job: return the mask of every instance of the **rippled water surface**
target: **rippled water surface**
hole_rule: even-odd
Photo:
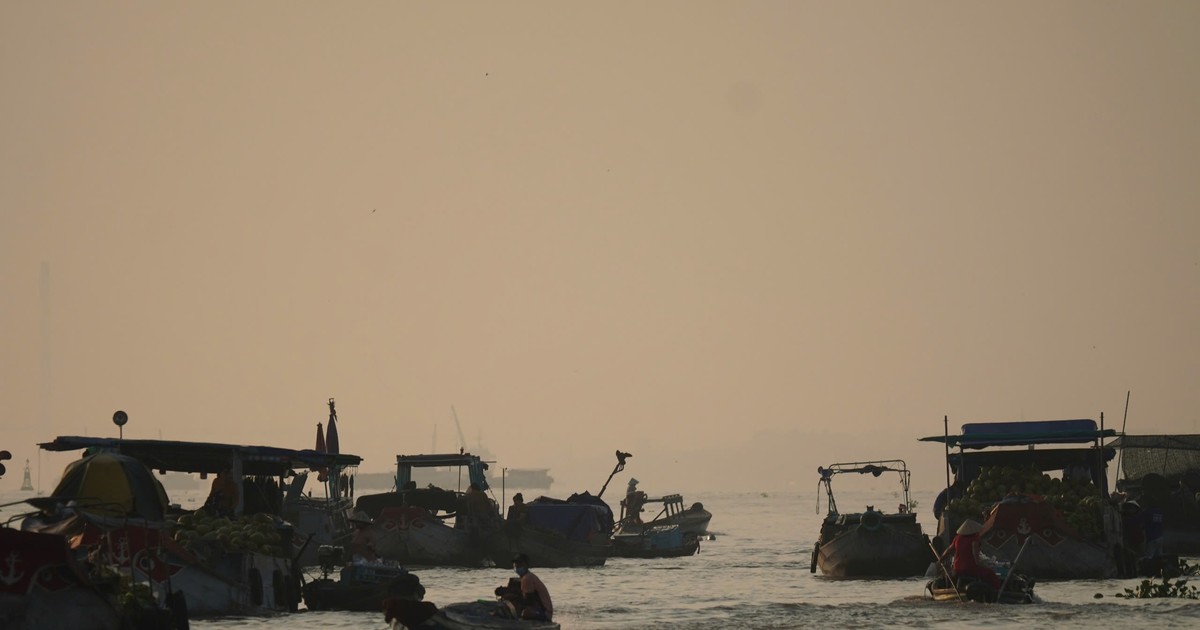
[[[717,539],[703,542],[697,556],[674,559],[610,559],[604,567],[585,569],[534,569],[548,585],[555,603],[556,619],[565,628],[884,628],[888,627],[995,628],[1083,627],[1200,628],[1200,602],[1185,600],[1123,600],[1112,596],[1138,580],[1101,580],[1038,583],[1036,590],[1044,603],[1024,606],[936,603],[925,599],[923,578],[896,580],[832,580],[810,572],[810,556],[822,516],[815,509],[814,492],[684,494],[687,502],[701,501],[714,515],[711,527]],[[414,568],[427,590],[426,599],[438,604],[491,597],[492,590],[513,574],[507,569]],[[235,628],[387,628],[381,613],[304,612],[263,618],[193,620],[193,629]],[[897,498],[889,492],[838,494],[843,511],[860,510],[865,502],[890,506]],[[927,509],[934,496],[918,494],[920,517],[928,532],[933,520]]]

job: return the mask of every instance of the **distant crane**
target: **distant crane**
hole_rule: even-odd
[[[466,444],[465,437],[462,431],[456,411],[452,404],[452,412],[453,416],[460,442],[460,454],[464,454]]]

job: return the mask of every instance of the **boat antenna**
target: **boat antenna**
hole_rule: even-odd
[[[616,455],[618,462],[614,469],[597,495],[597,498],[601,498],[613,476],[624,469],[627,458],[632,457],[632,454],[627,452],[623,452],[618,449]]]
[[[1127,390],[1127,394],[1121,432],[1122,441],[1124,441],[1131,390]],[[1124,448],[1118,450],[1116,469],[1116,475],[1119,476],[1122,474],[1121,462]]]

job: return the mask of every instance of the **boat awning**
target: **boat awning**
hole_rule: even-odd
[[[463,454],[454,453],[452,454],[429,454],[407,455],[397,455],[396,460],[398,466],[407,466],[412,468],[429,467],[466,466],[476,462],[482,463],[485,470],[488,464],[482,461],[478,456],[467,453]]]
[[[1200,435],[1194,434],[1181,434],[1179,435],[1122,435],[1109,444],[1115,448],[1171,450],[1189,450],[1200,451]]]
[[[1105,437],[1114,437],[1119,434],[1113,429],[1099,430],[1094,420],[1086,419],[1046,421],[969,423],[962,425],[961,435],[942,435],[920,438],[920,441],[940,442],[963,448],[977,449],[1000,446],[1017,446],[1043,444],[1089,443]]]
[[[1093,449],[1070,448],[1070,449],[1006,450],[966,453],[953,453],[949,455],[948,462],[952,470],[957,472],[964,461],[975,467],[1032,467],[1044,472],[1064,469],[1074,466],[1085,466],[1092,469],[1097,463],[1097,450]],[[1112,447],[1104,447],[1103,452],[1103,462],[1111,461],[1117,452]]]
[[[1121,474],[1128,480],[1139,480],[1150,474],[1160,475],[1169,479],[1187,475],[1191,484],[1200,483],[1200,435],[1192,434],[1176,434],[1174,435],[1125,435],[1113,441],[1110,445],[1122,451]]]
[[[90,449],[115,452],[130,456],[142,462],[150,469],[194,473],[217,473],[228,468],[236,457],[241,459],[243,475],[258,475],[279,476],[296,469],[313,470],[360,465],[362,457],[348,454],[331,454],[310,449],[298,450],[264,446],[251,446],[217,443],[156,440],[141,440],[71,436],[59,436],[52,442],[39,444],[42,449],[50,451],[68,451]]]

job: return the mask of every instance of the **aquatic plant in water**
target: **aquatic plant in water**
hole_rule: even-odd
[[[1134,588],[1126,588],[1123,593],[1117,593],[1114,597],[1132,599],[1155,598],[1167,598],[1200,599],[1200,588],[1188,584],[1189,580],[1184,577],[1175,580],[1165,575],[1160,578],[1150,579],[1145,579]],[[1179,576],[1195,576],[1200,575],[1200,565],[1192,565],[1183,560],[1179,560]],[[1097,593],[1094,598],[1102,598],[1103,594]]]

